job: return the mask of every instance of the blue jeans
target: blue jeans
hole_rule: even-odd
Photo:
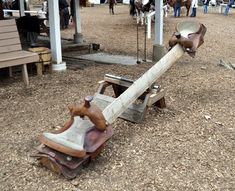
[[[227,5],[225,10],[224,15],[227,16],[229,11],[230,7],[231,6]]]
[[[204,5],[204,14],[207,14],[208,12],[208,5]]]
[[[176,5],[174,9],[174,17],[178,16],[179,17],[180,17],[181,9],[181,5]],[[177,15],[177,13],[178,13],[178,14]]]
[[[230,0],[226,7],[224,14],[226,17],[228,14],[229,10],[234,3],[234,0]]]

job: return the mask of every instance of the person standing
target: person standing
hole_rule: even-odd
[[[174,17],[178,17],[176,16],[180,17],[181,11],[181,0],[176,0],[174,10]]]
[[[229,1],[226,7],[224,14],[226,16],[228,16],[229,9],[231,8],[234,3],[234,0],[229,0]]]
[[[208,12],[208,8],[210,0],[204,0],[203,5],[204,10],[204,14],[207,14]]]
[[[105,3],[105,4],[108,3],[109,5],[109,10],[110,14],[113,14],[114,16],[114,4],[117,5],[117,1],[115,0],[106,0]]]
[[[192,8],[192,12],[190,16],[191,17],[196,17],[196,15],[198,4],[198,0],[192,0],[191,6]]]
[[[60,16],[60,20],[61,28],[63,29],[68,28],[69,22],[69,10],[68,8],[69,6],[66,0],[59,0],[59,6]]]

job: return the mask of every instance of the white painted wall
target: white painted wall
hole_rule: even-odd
[[[129,4],[130,0],[123,0],[123,4]]]
[[[96,4],[100,4],[100,0],[89,0],[90,3]]]

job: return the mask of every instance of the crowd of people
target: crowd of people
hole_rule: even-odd
[[[204,0],[202,1],[203,5],[203,10],[204,14],[207,14],[208,12],[208,8],[211,3],[212,6],[216,6],[216,0]],[[176,0],[176,2],[174,8],[174,17],[180,17],[181,12],[181,8],[182,0]],[[198,0],[192,0],[191,3],[191,13],[190,17],[196,17],[197,13],[198,4]],[[229,0],[225,9],[224,14],[226,17],[228,14],[230,9],[234,3],[234,0]]]
[[[61,29],[64,29],[68,28],[70,19],[71,18],[74,18],[74,13],[75,13],[73,4],[75,0],[58,0],[59,6],[60,19],[60,23]],[[2,0],[3,9],[19,9],[19,0]],[[181,13],[181,8],[183,1],[184,0],[175,0],[174,11],[174,17],[180,17]],[[211,6],[216,6],[216,0],[204,0],[202,1],[203,5],[203,10],[204,14],[208,14],[208,7]],[[199,0],[191,0],[191,13],[190,17],[196,17],[197,15],[197,11]],[[116,0],[104,0],[106,1],[104,2],[109,4],[109,10],[110,14],[114,14],[114,5],[118,3],[117,2]],[[224,13],[226,17],[229,13],[230,8],[234,5],[234,0],[228,0]],[[44,0],[45,3],[49,0]],[[43,4],[43,7],[45,7],[45,4]],[[45,8],[43,8],[44,12]],[[70,20],[73,21],[72,19]]]

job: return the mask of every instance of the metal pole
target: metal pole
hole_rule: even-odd
[[[139,40],[138,27],[138,23],[137,26],[137,62],[135,63],[140,64],[141,63],[139,59]]]
[[[143,61],[146,62],[147,60],[146,56],[147,57],[146,53],[147,54],[146,50],[147,51],[146,45],[148,43],[146,42],[147,34],[147,26],[145,22],[145,31],[144,36],[145,34],[144,45],[144,57]]]

